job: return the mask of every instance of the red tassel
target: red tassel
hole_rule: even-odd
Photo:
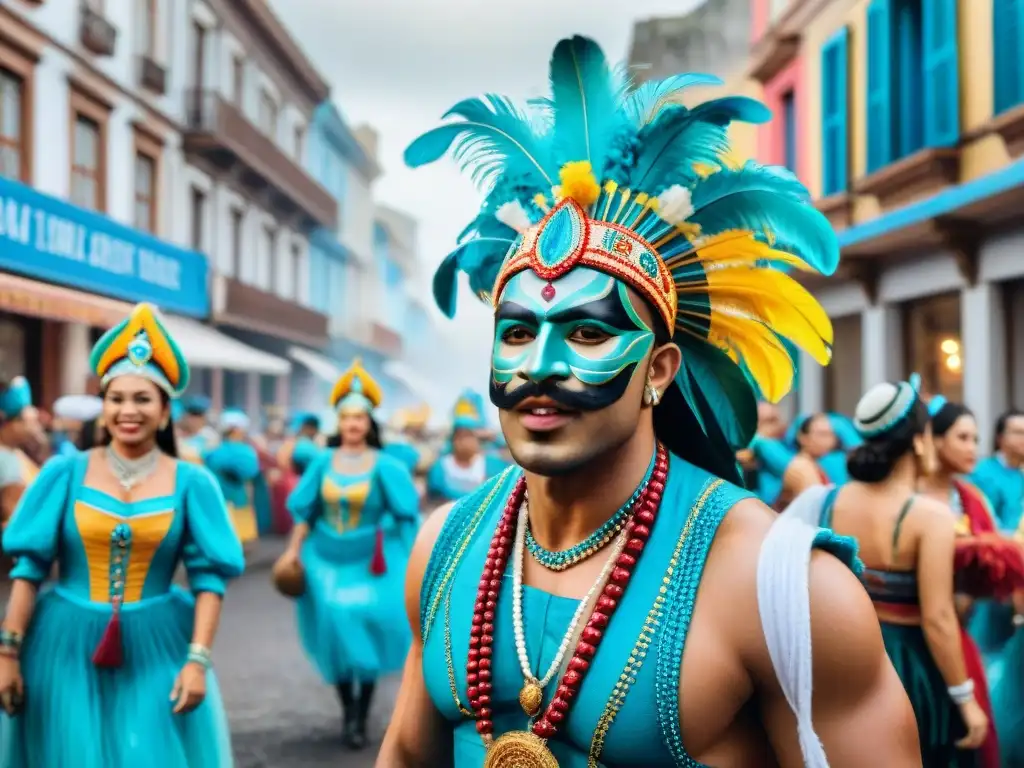
[[[119,616],[119,611],[115,608],[102,637],[93,654],[92,661],[96,667],[114,669],[121,667],[123,660],[123,652],[121,634],[121,628]]]
[[[385,574],[387,569],[383,551],[384,535],[382,528],[378,527],[376,533],[375,547],[370,566],[370,572],[374,575],[381,575]]]

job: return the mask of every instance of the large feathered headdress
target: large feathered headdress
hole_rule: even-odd
[[[787,273],[792,269],[831,274],[838,264],[838,240],[826,219],[811,204],[805,187],[788,171],[751,162],[739,166],[729,161],[728,125],[732,122],[764,123],[771,115],[761,103],[745,97],[721,97],[690,109],[677,103],[678,94],[689,86],[721,84],[712,75],[684,74],[633,88],[621,70],[610,67],[597,43],[580,36],[558,42],[550,64],[551,98],[531,101],[526,110],[497,95],[460,101],[444,116],[460,118],[429,131],[409,145],[404,158],[412,168],[436,161],[452,149],[455,157],[487,191],[484,205],[434,275],[434,296],[448,317],[454,314],[458,271],[467,273],[471,288],[482,298],[496,302],[510,277],[528,268],[549,281],[580,265],[617,276],[649,302],[683,351],[683,363],[675,384],[705,434],[723,436],[733,448],[747,445],[757,426],[755,386],[767,400],[778,401],[791,389],[795,365],[782,340],[802,348],[823,365],[831,360],[831,322],[815,299]]]

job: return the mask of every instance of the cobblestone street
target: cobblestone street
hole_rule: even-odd
[[[269,580],[269,569],[254,569],[230,589],[216,648],[216,667],[231,724],[237,768],[371,768],[379,741],[390,715],[398,682],[396,678],[382,683],[371,723],[372,747],[357,755],[345,751],[340,744],[341,719],[339,706],[333,691],[322,684],[302,654],[296,631],[293,605],[273,590]]]

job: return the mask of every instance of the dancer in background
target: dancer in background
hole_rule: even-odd
[[[221,415],[220,424],[221,430],[220,445],[204,454],[204,462],[219,482],[237,535],[247,553],[253,549],[259,537],[260,531],[256,505],[261,501],[270,503],[265,494],[259,494],[258,489],[263,484],[258,453],[248,440],[250,421],[246,414],[237,410],[227,410]]]
[[[775,508],[782,489],[782,476],[788,463],[792,460],[793,454],[783,443],[786,427],[777,404],[761,400],[758,404],[758,424],[757,433],[748,448],[738,452],[737,459],[744,473],[744,487],[755,491],[760,499],[769,506]]]
[[[850,482],[841,488],[833,488],[825,498],[821,514],[821,526],[857,540],[865,569],[861,577],[878,613],[886,649],[910,697],[916,715],[923,766],[977,767],[980,749],[991,736],[991,723],[978,699],[979,687],[969,673],[953,592],[956,525],[948,507],[949,496],[939,501],[917,493],[919,484],[938,470],[929,413],[918,393],[919,379],[915,376],[908,382],[879,384],[866,393],[856,408],[855,423],[864,441],[849,457]]]
[[[434,463],[427,475],[427,493],[433,505],[460,499],[477,488],[486,480],[502,471],[506,465],[494,455],[483,450],[479,433],[487,427],[483,414],[483,398],[477,393],[466,389],[454,405],[450,449],[442,454]]]
[[[216,447],[220,440],[218,432],[209,422],[211,403],[209,398],[197,395],[183,398],[181,402],[181,415],[175,421],[181,438],[182,458],[197,463],[202,463],[206,453]]]
[[[343,735],[346,746],[358,751],[368,744],[367,722],[377,679],[401,668],[412,637],[403,617],[403,587],[407,563],[419,523],[419,499],[410,475],[404,464],[383,452],[373,413],[382,400],[380,386],[357,361],[338,380],[330,398],[338,419],[337,445],[315,457],[287,502],[296,520],[287,549],[275,566],[275,574],[304,573],[304,592],[298,600],[298,625],[303,647],[325,682],[336,688],[343,707]]]
[[[24,449],[31,437],[32,426],[25,417],[26,411],[32,407],[32,393],[26,378],[18,377],[7,383],[0,383],[0,531],[11,517],[25,489],[38,476],[38,467],[28,459]]]
[[[69,395],[59,398],[54,404],[54,422],[51,440],[54,455],[72,455],[78,452],[87,425],[92,424],[102,414],[102,399],[92,395]]]
[[[7,713],[0,720],[3,768],[137,768],[229,768],[233,763],[228,726],[212,667],[211,652],[227,581],[241,574],[244,562],[218,486],[206,470],[177,460],[168,402],[188,385],[188,363],[151,306],[139,304],[127,319],[103,336],[92,351],[91,364],[101,383],[108,444],[85,453],[51,459],[25,494],[3,538],[4,549],[17,557],[10,600],[0,631],[0,702]],[[195,597],[171,584],[179,562],[185,566]],[[38,590],[56,561],[60,579],[52,590]]]
[[[962,404],[947,402],[942,396],[929,400],[928,407],[938,462],[935,471],[921,480],[920,487],[925,495],[948,504],[955,514],[958,540],[955,581],[958,594],[958,613],[965,620],[973,606],[980,622],[990,613],[990,602],[971,603],[976,599],[1008,598],[1015,591],[1024,587],[1024,550],[999,534],[988,501],[978,488],[965,480],[976,468],[978,448],[978,430],[973,413]],[[961,639],[967,671],[974,683],[977,701],[990,719],[989,735],[979,751],[979,768],[999,768],[1000,750],[984,662],[975,642],[961,624]],[[1021,691],[1023,680],[1014,687]]]

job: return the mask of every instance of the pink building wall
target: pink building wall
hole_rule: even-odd
[[[769,14],[769,4],[770,0],[751,0],[751,42],[756,43],[764,33],[767,25],[767,21]]]
[[[783,117],[783,97],[791,90],[794,95],[794,107],[796,126],[796,175],[801,178],[807,167],[807,154],[810,150],[810,142],[804,141],[801,132],[807,129],[806,112],[808,101],[804,79],[804,64],[802,55],[798,54],[796,58],[764,86],[763,101],[773,114],[772,120],[758,129],[758,158],[761,163],[783,165],[785,161],[785,127]]]

